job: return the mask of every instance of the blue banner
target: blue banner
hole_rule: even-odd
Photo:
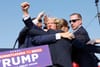
[[[45,45],[43,46],[34,47],[21,49],[6,51],[2,52],[0,52],[0,67],[45,67],[51,65],[52,65],[51,58],[49,51],[48,45]]]

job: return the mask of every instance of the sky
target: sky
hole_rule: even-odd
[[[52,16],[60,18],[65,18],[68,22],[69,20],[69,18],[70,14],[75,13],[73,12],[80,13],[82,15],[83,19],[83,25],[86,29],[87,30],[90,37],[92,39],[100,38],[100,26],[97,15],[97,8],[95,2],[95,0],[1,0],[0,5],[0,48],[13,48],[15,41],[17,38],[21,29],[24,27],[24,23],[22,21],[22,16],[23,16],[20,5],[21,3],[26,1],[30,3],[30,7],[29,12],[31,16],[31,17],[35,17],[37,16],[39,12],[44,11],[50,16]],[[98,9],[100,6],[100,2],[98,2]],[[99,45],[98,43],[97,46]]]

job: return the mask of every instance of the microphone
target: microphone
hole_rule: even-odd
[[[13,49],[15,49],[18,39],[19,38],[17,38],[14,44]]]

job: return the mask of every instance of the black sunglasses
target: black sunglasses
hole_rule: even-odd
[[[79,20],[81,19],[72,19],[74,20],[70,20],[69,23],[73,22],[74,23]]]
[[[38,22],[42,22],[42,19],[39,19]]]

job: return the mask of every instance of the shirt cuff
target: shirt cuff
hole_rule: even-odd
[[[25,20],[29,19],[30,16],[29,15],[27,16],[23,16],[24,21]]]
[[[39,20],[35,19],[31,21],[36,25],[37,25],[38,21]]]
[[[58,33],[56,33],[56,40],[61,39],[61,35]]]

